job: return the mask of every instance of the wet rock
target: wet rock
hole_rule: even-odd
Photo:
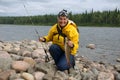
[[[95,47],[96,49],[95,44],[89,44],[85,47],[92,49],[95,49]]]

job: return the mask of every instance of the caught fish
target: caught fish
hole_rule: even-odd
[[[67,62],[68,65],[71,66],[70,61],[71,48],[70,47],[68,44],[69,39],[66,37],[65,38],[65,54]]]

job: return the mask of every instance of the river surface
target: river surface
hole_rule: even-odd
[[[116,59],[120,58],[120,28],[110,27],[85,27],[79,26],[80,34],[80,46],[78,54],[80,54],[80,55],[85,57],[93,61],[102,61],[106,63],[116,64],[120,64],[119,62],[116,62]],[[37,30],[40,36],[47,35],[47,33],[51,26],[36,26],[14,25],[2,25],[1,23],[0,28],[0,40],[5,41],[20,41],[25,39],[32,40],[38,40],[38,36],[35,31],[35,29]],[[89,44],[92,43],[96,45],[96,48],[94,49],[85,48],[87,47],[85,46]]]

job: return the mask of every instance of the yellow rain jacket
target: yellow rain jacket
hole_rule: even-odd
[[[74,55],[76,54],[79,46],[79,34],[76,27],[77,27],[75,23],[73,21],[69,20],[67,25],[65,27],[61,29],[61,27],[57,24],[56,24],[53,26],[52,27],[49,31],[47,36],[44,36],[44,37],[46,40],[46,42],[52,41],[53,44],[57,44],[58,45],[64,50],[64,37],[60,35],[59,34],[57,29],[57,25],[59,28],[62,32],[62,33],[66,35],[69,40],[73,42],[74,46],[71,50],[71,54]]]

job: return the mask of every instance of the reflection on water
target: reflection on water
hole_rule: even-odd
[[[116,60],[118,58],[120,58],[120,36],[119,38],[120,32],[120,28],[116,28],[100,27],[84,27],[80,26],[79,28],[80,32],[80,45],[79,54],[83,56],[87,57],[92,60],[98,61],[102,61],[111,63],[115,64],[117,63]],[[38,31],[40,36],[47,35],[47,33],[50,28],[50,26],[32,26],[16,25],[0,25],[0,40],[7,41],[12,41],[28,39],[33,40],[31,39],[36,40],[38,40],[38,37],[35,31],[36,28],[37,30]],[[90,43],[92,43],[96,45],[96,49],[93,50],[86,48],[86,45]]]

